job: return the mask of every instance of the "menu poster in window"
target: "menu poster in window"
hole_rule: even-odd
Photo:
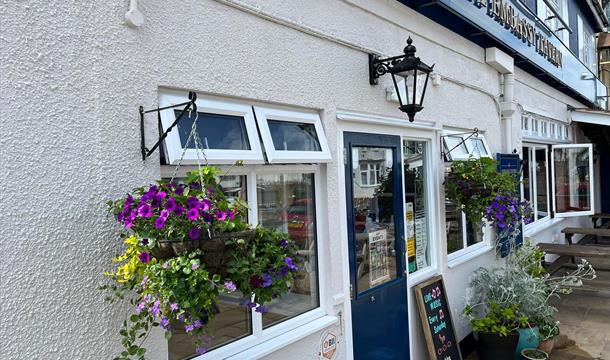
[[[428,266],[427,259],[427,250],[428,242],[426,228],[426,217],[424,211],[417,211],[415,219],[415,238],[416,240],[415,245],[416,265],[416,269],[420,269],[424,268]]]
[[[414,206],[413,202],[408,202],[405,206],[405,215],[407,247],[408,268],[409,274],[417,270],[416,261],[415,233],[414,212]]]
[[[389,264],[387,244],[387,231],[385,230],[380,230],[369,232],[369,263],[370,269],[369,274],[370,287],[374,286],[387,280],[390,278],[389,269]]]
[[[429,353],[430,359],[443,360],[462,360],[459,344],[456,337],[450,310],[447,299],[442,276],[437,276],[429,280],[414,287],[420,318],[423,328]]]

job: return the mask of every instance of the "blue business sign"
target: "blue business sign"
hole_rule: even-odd
[[[522,4],[518,1],[504,0],[437,0],[437,4],[448,10],[466,22],[484,31],[491,38],[507,47],[532,63],[552,77],[591,102],[596,105],[598,97],[605,97],[607,90],[597,78],[543,23]]]

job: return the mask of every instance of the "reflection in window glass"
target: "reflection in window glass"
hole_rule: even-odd
[[[546,148],[536,148],[535,153],[536,182],[536,218],[541,219],[549,216],[548,201],[547,163]]]
[[[523,199],[530,202],[533,208],[534,204],[531,197],[531,173],[530,175],[531,169],[530,161],[531,155],[531,149],[528,147],[522,147],[523,155],[523,163],[522,167],[523,171],[523,178],[522,182],[523,186]],[[530,222],[534,221],[533,220],[533,213],[531,219],[530,217]]]
[[[314,124],[291,122],[272,120],[267,121],[272,138],[275,150],[282,151],[321,151],[321,148],[315,128]]]
[[[395,232],[394,217],[394,209],[395,201],[400,201],[400,197],[394,198],[393,177],[393,151],[387,148],[365,147],[353,147],[352,151],[354,224],[355,246],[357,269],[357,282],[355,290],[359,293],[378,286],[396,278],[397,274]],[[372,163],[379,164],[378,186],[363,186],[357,179],[362,167]]]
[[[556,208],[557,212],[588,211],[591,209],[590,198],[590,185],[591,177],[589,165],[589,147],[580,147],[576,148],[554,148],[555,190]]]
[[[258,219],[260,225],[277,229],[279,231],[288,233],[291,239],[295,241],[299,248],[299,253],[303,258],[304,262],[289,293],[285,294],[280,298],[268,303],[269,312],[263,315],[263,329],[303,313],[319,306],[317,266],[317,259],[314,184],[314,174],[308,173],[306,174],[283,174],[257,175],[256,181],[257,185]]]
[[[248,139],[244,117],[239,116],[207,113],[199,112],[197,120],[197,130],[204,149],[243,150],[251,150]],[[182,146],[186,145],[196,115],[194,112],[190,114],[185,114],[183,118],[177,126]],[[192,139],[189,144],[188,148],[192,149],[196,148],[194,139]],[[176,117],[180,115],[181,111],[175,111]]]
[[[471,137],[469,140],[470,143],[471,153],[476,157],[486,156],[490,154],[488,154],[484,144],[483,140],[479,138]]]
[[[464,248],[463,233],[463,226],[464,222],[462,218],[462,212],[459,210],[454,202],[446,198],[445,205],[446,232],[447,238],[447,253],[449,254]]]
[[[406,214],[405,218],[406,232],[408,267],[409,273],[411,273],[424,268],[430,266],[430,255],[428,230],[427,225],[428,223],[426,207],[426,177],[425,166],[426,156],[425,151],[426,147],[426,143],[421,141],[414,141],[404,140],[403,145],[404,177],[405,210]]]

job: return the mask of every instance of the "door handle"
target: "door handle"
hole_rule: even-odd
[[[372,301],[370,302],[375,302],[376,298],[375,300],[375,296],[371,296],[370,300]]]

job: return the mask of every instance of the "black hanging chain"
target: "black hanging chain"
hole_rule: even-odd
[[[140,121],[141,149],[142,159],[143,161],[154,153],[154,152],[166,138],[169,132],[177,125],[184,115],[193,111],[197,112],[197,104],[196,106],[197,94],[194,92],[189,92],[188,97],[189,101],[183,103],[149,110],[145,110],[142,106],[139,107]],[[159,137],[157,142],[153,145],[151,149],[147,149],[145,142],[144,119],[144,115],[153,112],[157,112],[158,118]],[[176,118],[174,122],[162,133],[162,128],[160,112],[163,110],[182,107],[183,105],[184,107],[180,114]]]

